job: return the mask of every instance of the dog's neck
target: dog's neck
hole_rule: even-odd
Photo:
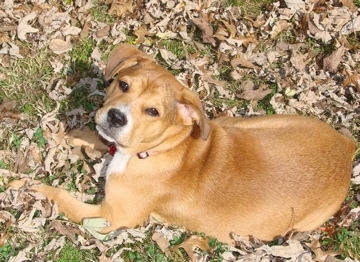
[[[139,159],[144,159],[150,156],[150,153],[148,152],[140,152],[136,154]],[[110,155],[114,156],[117,150],[116,145],[112,144],[109,148],[109,151]]]

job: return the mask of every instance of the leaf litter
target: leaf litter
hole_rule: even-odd
[[[39,48],[47,48],[53,53],[51,63],[55,79],[59,77],[48,96],[58,104],[53,111],[40,115],[40,121],[34,122],[25,114],[18,111],[13,101],[2,99],[0,106],[0,136],[9,138],[0,151],[1,162],[14,162],[14,173],[4,168],[0,170],[0,187],[4,188],[13,178],[42,179],[55,186],[66,188],[82,201],[91,201],[101,197],[102,192],[89,193],[104,181],[103,173],[111,156],[104,152],[105,148],[92,148],[91,142],[82,147],[84,143],[72,129],[85,127],[91,120],[97,105],[91,113],[80,106],[65,113],[65,120],[58,120],[59,102],[66,100],[74,89],[86,86],[91,91],[87,98],[104,95],[103,91],[98,89],[106,59],[113,45],[129,40],[128,36],[132,34],[137,45],[150,55],[161,57],[163,65],[174,72],[176,77],[185,85],[198,92],[210,117],[225,113],[232,116],[266,114],[258,104],[268,96],[271,109],[277,114],[298,113],[317,117],[338,128],[346,128],[359,140],[360,118],[360,81],[359,68],[360,54],[357,45],[347,40],[349,36],[357,38],[360,30],[360,11],[352,1],[290,0],[275,2],[256,17],[248,17],[239,7],[225,6],[223,1],[167,1],[163,0],[129,1],[108,0],[103,3],[84,0],[68,1],[34,1],[21,4],[11,0],[7,0],[0,8],[0,63],[3,68],[10,68],[12,61],[33,55],[33,51]],[[52,251],[54,260],[68,240],[84,249],[93,249],[99,252],[99,261],[122,261],[122,255],[129,250],[128,244],[145,241],[149,233],[164,253],[170,256],[171,240],[179,237],[187,231],[183,228],[175,228],[152,221],[135,229],[122,229],[108,241],[100,241],[86,230],[98,227],[101,221],[86,221],[84,227],[75,225],[59,216],[57,209],[39,193],[28,191],[25,186],[18,191],[8,189],[0,193],[0,245],[10,244],[20,252],[8,261],[21,261],[35,259],[45,261]],[[276,244],[271,245],[249,237],[234,236],[237,247],[227,246],[220,256],[226,261],[337,261],[334,252],[320,249],[320,231],[305,233],[300,237],[293,235]],[[78,41],[90,39],[96,41],[91,53],[93,77],[81,76],[73,86],[68,86],[58,74],[69,72],[72,62],[70,54]],[[185,249],[191,258],[198,261],[211,260],[212,253],[201,253],[198,247],[209,249],[200,238],[190,237],[188,241],[175,247]],[[359,208],[355,207],[336,218],[333,227],[350,227],[359,217]],[[111,15],[111,19],[96,19],[93,11],[106,4],[106,15]],[[166,41],[181,42],[183,54],[179,55],[165,45]],[[360,163],[356,159],[352,180],[354,185],[360,185]],[[40,127],[46,143],[39,147],[33,136]],[[236,106],[227,104],[226,99],[234,100],[238,98],[246,102]],[[214,95],[225,100],[218,104],[212,99]],[[228,84],[221,72],[226,68],[225,78],[234,84]],[[328,47],[331,51],[321,50],[322,46]],[[59,234],[49,233],[47,227]],[[349,257],[345,261],[359,261]],[[0,80],[7,77],[1,73]]]

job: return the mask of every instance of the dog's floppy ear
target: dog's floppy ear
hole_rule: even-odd
[[[186,88],[183,88],[180,93],[177,97],[177,110],[180,117],[184,125],[192,125],[196,124],[200,131],[201,139],[206,140],[210,132],[210,128],[209,121],[206,117],[203,111],[202,105],[197,95],[193,92]]]
[[[109,57],[106,67],[105,72],[105,81],[108,81],[114,78],[115,75],[122,70],[136,65],[145,60],[151,61],[152,58],[139,50],[127,44],[122,44],[115,48],[112,52]]]

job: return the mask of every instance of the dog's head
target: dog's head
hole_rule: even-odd
[[[104,105],[98,111],[95,118],[100,135],[109,141],[115,143],[129,153],[137,153],[152,150],[165,150],[164,145],[180,133],[186,132],[201,139],[207,139],[210,130],[208,122],[203,112],[201,103],[197,95],[179,83],[174,76],[157,64],[151,57],[128,45],[120,45],[111,53],[105,71],[105,80],[108,84]]]

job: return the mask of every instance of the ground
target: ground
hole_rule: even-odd
[[[172,72],[182,83],[198,93],[210,118],[225,115],[245,117],[268,114],[301,114],[321,119],[340,131],[353,136],[356,141],[360,141],[360,46],[359,42],[360,20],[359,1],[342,0],[324,1],[319,0],[247,1],[225,0],[201,1],[142,0],[137,1],[45,0],[23,1],[4,0],[0,8],[0,202],[0,261],[187,261],[191,258],[201,261],[320,261],[342,259],[358,261],[360,254],[360,162],[359,151],[354,158],[354,167],[351,188],[341,210],[317,231],[290,236],[268,243],[249,238],[237,238],[238,247],[231,247],[210,238],[208,243],[199,240],[202,232],[189,232],[182,228],[159,224],[152,220],[138,228],[121,231],[117,237],[104,241],[88,232],[97,225],[95,220],[81,226],[72,223],[58,213],[55,207],[39,194],[24,189],[17,191],[6,189],[7,182],[20,177],[32,178],[56,186],[65,188],[84,201],[97,202],[101,199],[104,180],[100,171],[109,154],[74,146],[72,130],[79,128],[94,128],[93,116],[104,96],[103,70],[109,53],[119,42],[132,44],[152,56],[163,66]]]

